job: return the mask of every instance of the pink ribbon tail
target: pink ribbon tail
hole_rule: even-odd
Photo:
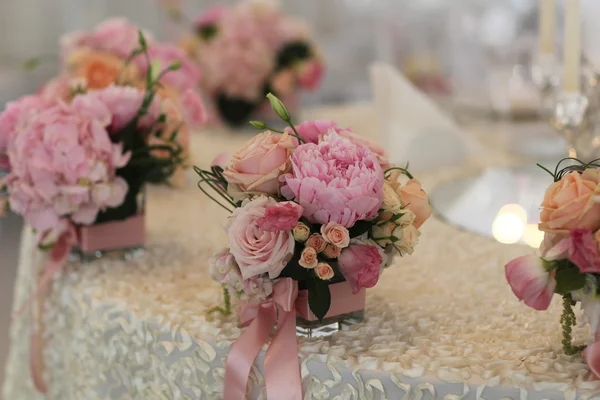
[[[267,340],[272,329],[277,321],[277,331],[267,351],[265,359],[265,373],[267,396],[267,400],[302,400],[302,394],[296,335],[295,312],[294,304],[298,294],[297,283],[289,278],[283,278],[278,281],[274,288],[274,293],[272,297],[261,304],[245,304],[242,309],[241,317],[242,325],[248,321],[252,321],[250,325],[233,345],[227,358],[224,388],[224,400],[245,400],[248,380],[251,368],[263,345]]]
[[[30,331],[30,351],[29,355],[30,371],[34,386],[39,393],[47,394],[47,386],[43,378],[44,365],[43,364],[43,347],[44,347],[42,334],[43,310],[46,291],[53,276],[60,271],[67,259],[73,246],[76,242],[76,233],[74,227],[70,226],[67,230],[63,232],[51,249],[48,261],[35,290],[29,297],[23,306],[16,311],[15,316],[21,316],[26,309],[32,310],[31,314]],[[37,299],[37,312],[33,313],[31,305]]]

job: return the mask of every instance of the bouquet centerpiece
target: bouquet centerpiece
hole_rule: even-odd
[[[325,68],[323,59],[312,39],[308,28],[302,21],[286,16],[273,2],[249,0],[229,7],[217,5],[206,10],[192,22],[194,33],[182,41],[182,45],[191,57],[195,59],[203,72],[201,86],[211,100],[215,110],[220,118],[231,125],[238,126],[248,121],[252,115],[270,110],[264,97],[267,93],[272,92],[286,101],[289,105],[298,103],[297,96],[299,89],[315,90],[320,84]],[[181,19],[183,13],[178,9],[173,14]]]
[[[275,325],[277,331],[267,351],[265,367],[267,396],[271,398],[302,398],[297,357],[296,334],[321,336],[334,332],[326,325],[343,323],[350,316],[352,324],[361,319],[365,304],[365,289],[376,285],[384,268],[390,265],[394,256],[412,254],[420,236],[419,229],[431,213],[428,196],[407,169],[390,165],[382,148],[331,121],[308,121],[295,126],[287,108],[277,97],[269,93],[268,97],[275,112],[290,127],[279,131],[258,120],[250,123],[261,131],[230,157],[217,156],[210,170],[195,169],[201,178],[198,187],[230,213],[225,226],[230,244],[210,260],[211,275],[224,287],[226,307],[218,311],[228,314],[231,296],[241,298],[240,319],[242,326],[249,325],[230,351],[226,366],[224,399],[243,399],[251,365]],[[286,376],[285,385],[274,375]],[[404,185],[399,180],[402,175],[409,179]]]
[[[7,154],[10,171],[0,182],[8,197],[2,198],[35,229],[40,248],[53,248],[56,243],[67,240],[84,253],[112,250],[117,246],[138,247],[144,244],[143,205],[140,198],[146,183],[164,183],[186,161],[184,149],[177,139],[186,120],[183,110],[173,113],[169,99],[157,95],[163,77],[180,68],[180,62],[174,61],[160,71],[157,63],[147,69],[145,90],[133,87],[111,85],[101,89],[85,89],[81,87],[71,93],[70,99],[48,97],[46,92],[24,97],[9,104],[0,116],[0,153]],[[195,99],[190,95],[186,112],[193,112],[200,121],[204,113],[200,98],[196,95]],[[138,47],[132,50],[129,60],[139,55],[148,56],[148,44],[141,32],[138,37]]]
[[[584,354],[589,367],[596,376],[600,376],[600,210],[600,159],[588,163],[572,158],[567,158],[558,163],[553,172],[541,166],[551,175],[554,181],[546,191],[542,205],[539,228],[544,234],[544,239],[540,247],[539,253],[520,257],[508,263],[505,267],[506,278],[514,294],[527,305],[537,310],[547,310],[555,293],[563,297],[563,313],[561,319],[563,338],[562,343],[564,351],[567,355],[574,355],[585,349]],[[576,316],[573,308],[578,302],[582,305],[584,321],[590,324],[595,341],[591,346],[573,345],[572,329],[576,322]],[[571,165],[561,167],[565,161],[570,161]]]

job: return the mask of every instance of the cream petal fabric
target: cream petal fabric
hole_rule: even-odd
[[[559,320],[560,302],[556,301],[548,312],[538,313],[517,302],[503,278],[503,263],[531,251],[526,247],[502,245],[490,239],[460,231],[433,218],[424,225],[420,243],[412,257],[398,258],[393,266],[386,270],[376,288],[368,291],[365,323],[327,339],[299,340],[299,357],[305,399],[393,400],[400,399],[560,399],[600,392],[600,381],[588,381],[588,370],[580,357],[567,357],[561,352]],[[45,360],[50,391],[46,398],[35,393],[28,377],[28,316],[16,319],[11,329],[12,342],[3,394],[5,399],[23,400],[220,399],[223,387],[224,361],[231,343],[241,334],[234,316],[223,319],[206,313],[220,299],[220,290],[208,278],[207,258],[227,241],[221,226],[227,214],[192,186],[179,191],[153,187],[149,193],[148,216],[149,242],[145,255],[128,263],[106,260],[83,265],[71,262],[54,282],[45,310]],[[32,288],[36,271],[43,259],[32,247],[32,233],[25,229],[14,304],[21,305]],[[194,153],[205,166],[216,153],[234,150],[248,139],[244,133],[213,135],[206,133],[194,136]],[[327,116],[373,136],[373,110],[367,106],[317,110],[312,116]],[[265,399],[262,368],[253,368],[250,380],[250,399]],[[426,189],[461,172],[449,169],[441,173],[420,175]],[[587,337],[585,329],[574,330],[577,341]]]

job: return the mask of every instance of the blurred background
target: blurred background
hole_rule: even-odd
[[[280,0],[285,11],[309,21],[326,58],[329,72],[319,92],[306,96],[302,101],[308,105],[368,101],[371,95],[368,68],[374,60],[385,61],[396,66],[418,87],[440,102],[458,118],[467,114],[482,118],[514,118],[536,114],[538,95],[529,73],[537,45],[537,0]],[[183,29],[170,21],[158,0],[0,0],[0,104],[35,90],[58,70],[58,64],[50,60],[34,71],[25,71],[21,64],[29,58],[57,54],[59,37],[64,33],[93,26],[107,17],[122,15],[152,32],[159,38],[176,40]],[[4,367],[4,358],[7,352],[8,325],[21,222],[14,215],[0,222],[0,366]],[[588,58],[600,59],[600,24],[584,24],[584,45]],[[194,16],[202,8],[219,2],[206,0],[180,0],[184,10]],[[583,15],[599,15],[600,2],[596,0],[582,0]],[[563,37],[558,26],[557,38]],[[0,383],[4,373],[0,368]]]

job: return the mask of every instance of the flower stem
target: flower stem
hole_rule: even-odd
[[[564,353],[570,356],[574,355],[582,351],[586,346],[574,346],[572,343],[572,328],[576,323],[576,317],[573,311],[572,306],[572,300],[570,295],[564,295],[563,298],[563,312],[561,316],[561,321],[563,337],[562,342]]]
[[[224,287],[223,286],[224,306],[225,307],[221,307],[217,306],[212,308],[207,312],[210,314],[217,312],[223,316],[229,316],[231,313],[231,301],[229,291]]]

